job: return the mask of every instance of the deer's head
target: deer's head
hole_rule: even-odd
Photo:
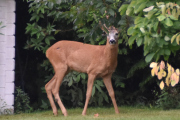
[[[106,33],[107,37],[107,42],[111,45],[119,44],[118,43],[118,39],[119,31],[113,26],[108,27],[110,28],[105,27],[107,26],[105,25],[100,28]]]

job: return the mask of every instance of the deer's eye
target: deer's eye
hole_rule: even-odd
[[[116,33],[114,34],[118,36],[118,33]]]

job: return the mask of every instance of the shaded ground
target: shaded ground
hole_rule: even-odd
[[[68,109],[68,113],[69,115],[68,117],[64,117],[59,110],[59,116],[53,116],[52,111],[45,111],[30,113],[26,113],[14,115],[6,115],[0,116],[0,119],[3,120],[90,120],[94,119],[101,120],[179,120],[180,118],[180,110],[171,110],[165,111],[160,109],[146,108],[140,108],[124,107],[120,107],[119,110],[120,110],[120,114],[115,114],[114,112],[114,108],[88,108],[87,115],[85,116],[81,116],[82,108],[70,109]],[[94,117],[94,113],[95,114],[98,113],[99,115],[99,117]]]

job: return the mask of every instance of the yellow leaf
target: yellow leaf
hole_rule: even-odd
[[[179,76],[174,72],[171,76],[171,86],[174,87],[179,81]]]
[[[164,71],[163,70],[162,77],[165,77],[166,76],[166,72]]]
[[[161,81],[160,85],[159,85],[161,90],[165,89],[164,88],[164,83],[165,82]]]
[[[162,78],[162,73],[160,72],[158,72],[158,76],[157,74],[159,80],[163,79]]]
[[[179,72],[180,70],[178,69],[176,69],[176,73],[179,77]]]
[[[170,64],[167,63],[168,71],[168,73],[171,72],[171,68],[172,68]]]
[[[155,75],[154,68],[151,70],[151,75],[154,76]]]
[[[152,62],[150,65],[150,69],[151,68],[157,67],[157,63],[156,62]]]
[[[179,46],[180,34],[176,37],[176,41]]]
[[[173,35],[171,39],[171,43],[173,43],[174,39],[176,38],[179,33],[178,33],[174,35]]]
[[[175,80],[171,80],[171,85],[173,88],[176,84]]]
[[[166,77],[166,81],[165,82],[168,87],[169,87],[169,85],[171,82],[170,77]]]
[[[166,6],[164,5],[162,5],[161,9],[162,11],[162,15],[165,15],[166,10]]]
[[[158,71],[159,67],[155,67],[153,68],[156,76],[157,74],[158,76]]]
[[[167,77],[169,77],[170,78],[172,74],[173,73],[169,72],[168,73]]]

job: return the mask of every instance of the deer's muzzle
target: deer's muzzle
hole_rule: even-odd
[[[111,45],[116,44],[116,40],[112,39],[110,40],[109,41],[109,42]]]

